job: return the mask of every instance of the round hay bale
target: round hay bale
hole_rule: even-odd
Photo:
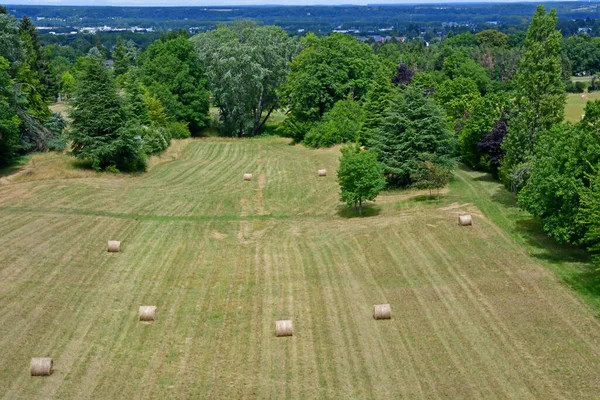
[[[464,216],[459,216],[459,225],[462,226],[471,226],[472,224],[472,219],[471,215],[462,215]]]
[[[293,325],[291,320],[280,320],[276,322],[275,332],[277,337],[290,336],[294,335],[293,334]]]
[[[30,370],[31,376],[50,376],[53,372],[53,362],[52,358],[39,358],[33,357],[35,358],[31,358],[30,366]]]
[[[243,177],[244,181],[251,181],[252,179],[252,174],[246,173]]]
[[[120,252],[121,250],[121,242],[119,241],[108,240],[108,252]]]
[[[155,306],[140,306],[139,309],[139,320],[142,321],[155,321],[156,319],[156,311],[157,307]]]
[[[319,177],[323,177],[327,176],[327,170],[325,169],[319,169],[318,171],[318,175]]]
[[[374,305],[373,314],[374,319],[378,320],[379,319],[391,319],[391,308],[390,304],[381,304],[379,305]]]

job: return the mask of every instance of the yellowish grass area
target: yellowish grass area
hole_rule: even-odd
[[[568,94],[566,107],[565,110],[565,116],[566,120],[572,122],[576,122],[580,120],[580,116],[584,113],[584,109],[587,101],[600,100],[600,92],[594,92],[590,93],[585,93],[583,98],[581,94]]]
[[[46,167],[54,173],[21,175],[0,186],[0,396],[7,399],[58,398],[129,399],[202,398],[295,398],[378,399],[597,398],[600,378],[600,324],[587,307],[524,247],[468,199],[488,196],[479,175],[458,171],[460,186],[453,186],[441,203],[429,200],[419,191],[383,193],[361,219],[339,204],[335,175],[339,154],[338,149],[310,150],[278,138],[236,140],[210,139],[181,141],[142,175],[117,175],[70,171],[66,155],[47,156]],[[53,356],[56,372],[47,378],[30,378],[28,364],[33,357]],[[157,305],[157,320],[151,324],[138,322],[138,308],[142,305]],[[275,320],[293,320],[294,337],[275,338]],[[373,304],[392,304],[392,320],[375,321],[372,316]],[[473,227],[458,227],[457,216],[466,213],[473,215]],[[122,253],[107,253],[107,240],[122,240]],[[241,179],[247,171],[256,177],[249,183]],[[317,176],[319,167],[330,172],[324,179]]]

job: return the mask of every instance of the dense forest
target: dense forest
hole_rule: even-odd
[[[228,23],[238,20],[252,20],[265,25],[278,25],[291,34],[298,34],[298,30],[320,33],[328,33],[335,29],[369,32],[384,29],[390,33],[414,38],[424,33],[430,39],[439,33],[458,32],[492,27],[506,33],[526,28],[536,7],[534,3],[466,3],[468,4],[418,5],[316,6],[246,6],[224,7],[86,7],[44,6],[10,6],[9,13],[19,19],[26,15],[36,22],[37,26],[51,28],[58,32],[71,32],[73,28],[110,26],[116,28],[145,27],[156,31],[187,30],[201,31],[212,29],[219,23]],[[577,32],[579,28],[589,28],[594,32],[600,32],[600,26],[597,19],[599,2],[552,2],[545,6],[555,8],[559,17],[559,28],[566,36]]]
[[[557,12],[538,5],[526,30],[505,33],[494,28],[448,35],[429,45],[419,39],[368,44],[346,34],[292,36],[281,27],[241,20],[192,36],[186,31],[168,32],[141,46],[125,34],[104,42],[99,35],[80,36],[69,43],[43,43],[27,15],[18,20],[0,7],[0,164],[8,165],[18,156],[32,151],[67,150],[89,168],[113,172],[145,170],[148,156],[165,151],[171,140],[214,133],[238,138],[275,133],[312,148],[344,144],[339,173],[343,201],[360,209],[364,201],[373,200],[382,188],[413,187],[435,190],[447,185],[457,162],[490,173],[513,191],[521,207],[540,219],[547,234],[557,241],[600,249],[600,101],[589,101],[579,123],[565,122],[566,92],[579,93],[584,97],[600,89],[600,39],[585,33],[566,35],[560,30]],[[68,121],[48,108],[59,97],[70,106]],[[572,75],[588,76],[588,81],[572,81]],[[276,114],[280,120],[276,127],[268,123]]]

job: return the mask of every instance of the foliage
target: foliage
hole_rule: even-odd
[[[361,143],[367,143],[372,137],[379,126],[391,99],[396,92],[394,85],[387,70],[382,63],[370,85],[367,93],[362,102],[365,115],[365,119],[363,131],[361,135]]]
[[[597,268],[600,269],[600,165],[594,166],[594,173],[587,177],[590,181],[589,187],[583,186],[579,188],[580,205],[577,222],[583,226],[585,234],[582,240],[588,247],[589,251],[593,252],[593,257]]]
[[[61,94],[66,98],[67,98],[71,97],[75,89],[76,83],[75,79],[72,74],[68,71],[66,71],[62,74],[61,79]]]
[[[28,82],[30,85],[34,85],[34,89],[39,92],[40,96],[46,101],[55,101],[58,91],[58,86],[55,78],[50,68],[50,61],[41,46],[37,30],[31,20],[25,15],[21,20],[19,26],[19,36],[24,50],[25,58],[24,63],[29,70],[31,75]],[[30,99],[30,107],[34,101]],[[27,94],[29,91],[24,90]]]
[[[21,61],[24,57],[22,46],[19,36],[19,30],[16,19],[12,16],[5,13],[0,13],[0,56],[7,60],[12,67],[15,62]]]
[[[377,158],[376,154],[367,150],[361,150],[358,145],[349,145],[341,149],[342,155],[337,173],[338,181],[341,190],[340,199],[350,206],[358,207],[359,214],[362,215],[362,202],[374,200],[380,192],[385,186],[385,179],[383,176],[383,169]]]
[[[491,131],[485,136],[477,146],[478,150],[489,163],[490,171],[496,178],[498,175],[498,170],[502,163],[505,153],[503,149],[502,144],[508,133],[508,122],[509,114],[507,110],[504,110],[499,120],[495,124]]]
[[[392,79],[392,83],[403,88],[407,87],[411,82],[414,75],[414,71],[412,71],[405,63],[400,63],[396,68],[396,73]]]
[[[459,76],[458,78],[446,80],[440,84],[435,92],[434,97],[443,108],[446,113],[448,123],[450,127],[455,127],[455,123],[463,118],[466,114],[470,113],[474,105],[481,97],[476,82],[469,78]]]
[[[81,69],[78,75],[78,80],[72,103],[72,109],[70,115],[72,122],[68,137],[72,142],[72,154],[81,159],[90,160],[94,169],[100,170],[109,168],[123,170],[139,170],[145,168],[145,159],[138,127],[133,125],[124,126],[125,113],[113,79],[100,60],[94,57],[88,57],[80,61]]]
[[[488,29],[479,32],[475,35],[477,43],[481,46],[492,47],[507,47],[509,39],[506,34],[493,29]]]
[[[583,93],[587,87],[587,83],[579,81],[575,82],[569,81],[566,86],[566,91],[569,93],[575,93],[580,94],[578,93]]]
[[[511,119],[509,134],[502,144],[506,153],[504,160],[502,175],[506,185],[517,165],[527,162],[535,153],[535,145],[537,136],[563,120],[566,97],[561,75],[561,33],[555,29],[557,19],[555,9],[546,14],[544,6],[539,6],[530,25],[525,42],[525,50],[515,79],[517,89],[515,103],[515,111]]]
[[[138,61],[141,81],[153,97],[157,98],[164,105],[167,115],[171,118],[183,122],[188,123],[190,130],[193,134],[199,134],[201,129],[208,124],[209,94],[206,88],[206,80],[203,68],[194,46],[186,37],[180,35],[170,39],[162,39],[155,42],[140,56]]]
[[[431,161],[427,160],[422,163],[421,168],[415,171],[411,177],[413,182],[412,186],[417,188],[430,190],[430,198],[434,189],[437,190],[438,202],[440,199],[440,189],[446,186],[450,180],[452,174],[451,169],[446,166],[438,165]]]
[[[220,110],[222,125],[228,135],[257,135],[269,117],[280,105],[278,89],[285,82],[289,68],[289,63],[298,51],[298,43],[281,28],[273,26],[260,27],[248,22],[239,22],[231,26],[221,26],[216,29],[199,35],[193,38],[199,55],[205,65],[211,91]]]
[[[187,124],[182,122],[172,121],[167,124],[166,127],[168,129],[170,137],[174,139],[182,139],[189,138],[191,135]]]
[[[385,173],[390,183],[394,185],[408,185],[412,183],[411,176],[417,172],[424,161],[434,157],[437,163],[443,166],[450,166],[453,162],[453,156],[455,148],[455,139],[451,131],[446,128],[443,111],[432,99],[425,97],[422,89],[411,85],[403,92],[397,94],[391,102],[376,136],[372,139],[370,146],[377,154],[384,167]]]
[[[128,70],[128,69],[134,65],[139,55],[139,50],[134,42],[130,40],[125,42],[119,37],[116,44],[112,55],[114,63],[114,72],[116,76],[124,75]]]
[[[0,166],[8,165],[13,159],[19,148],[19,128],[21,124],[21,120],[11,107],[10,102],[14,96],[13,83],[8,73],[10,66],[8,61],[4,57],[0,56]]]
[[[488,91],[491,83],[488,72],[478,63],[463,53],[458,51],[445,58],[443,64],[443,71],[449,79],[454,79],[460,77],[472,79],[476,84],[479,91],[484,94]]]
[[[536,155],[532,163],[531,173],[527,184],[518,194],[519,205],[541,220],[545,231],[553,238],[560,242],[578,243],[585,234],[584,226],[580,223],[578,215],[580,200],[579,195],[589,184],[589,176],[593,174],[600,161],[600,138],[596,126],[600,126],[600,102],[597,101],[586,106],[586,118],[575,126],[559,125],[539,137]]]
[[[336,103],[331,110],[327,111],[320,122],[315,123],[305,137],[303,143],[311,147],[328,147],[337,144],[349,142],[359,142],[361,133],[365,120],[365,113],[361,106],[356,102],[352,100],[341,100]]]
[[[490,93],[483,97],[479,98],[473,103],[472,110],[468,119],[466,119],[458,137],[458,146],[462,161],[472,168],[479,169],[485,169],[489,161],[489,153],[484,153],[479,145],[494,127],[501,117],[508,104],[508,99],[506,94],[500,92],[498,93]]]
[[[562,51],[571,64],[572,73],[579,74],[583,73],[590,74],[594,74],[600,72],[600,38],[585,34],[571,36],[563,39],[562,44]]]
[[[291,64],[291,71],[286,84],[283,88],[285,101],[292,115],[299,121],[318,121],[337,101],[349,98],[360,100],[367,92],[371,81],[377,69],[377,62],[372,50],[369,46],[347,35],[335,33],[325,37],[318,37],[312,34],[307,35],[302,41],[304,48]]]

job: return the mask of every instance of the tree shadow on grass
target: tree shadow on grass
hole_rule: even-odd
[[[9,176],[14,174],[24,169],[32,157],[28,156],[18,156],[14,162],[7,166],[0,168],[0,178]]]
[[[364,204],[362,211],[362,217],[359,213],[357,209],[356,211],[353,207],[343,206],[338,207],[337,215],[343,218],[349,219],[354,218],[362,218],[378,216],[380,214],[381,210],[380,206],[373,204]]]
[[[591,263],[591,257],[583,247],[569,244],[562,244],[547,236],[543,229],[541,222],[537,219],[533,217],[519,219],[515,223],[515,229],[526,243],[537,250],[532,256],[536,258],[554,263],[574,262],[587,264]]]

